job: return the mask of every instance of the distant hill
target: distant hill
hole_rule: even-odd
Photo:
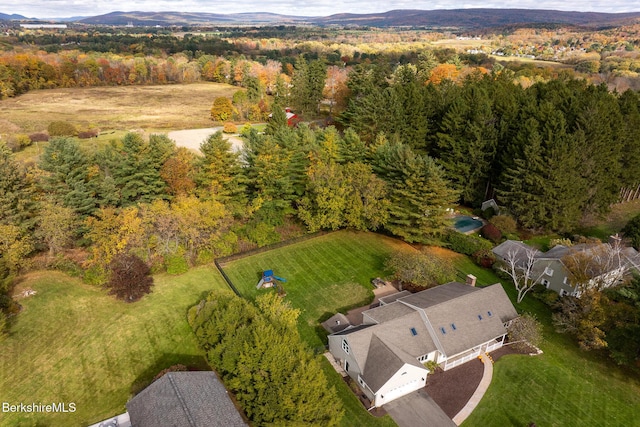
[[[391,27],[401,26],[434,28],[481,29],[519,25],[574,25],[598,28],[640,22],[640,12],[614,14],[593,12],[570,12],[551,10],[517,9],[454,9],[450,10],[394,10],[382,13],[368,14],[339,14],[323,17],[310,17],[283,15],[257,12],[228,14],[189,12],[142,12],[138,11],[126,12],[119,11],[92,17],[79,17],[74,21],[85,24],[122,26],[130,24],[137,26],[156,26],[221,24],[225,25],[254,24],[258,25],[299,24],[306,23],[320,25]],[[1,19],[27,19],[19,15],[0,15]],[[59,21],[70,21],[74,19],[68,18]]]
[[[7,15],[9,14],[0,13],[0,20],[23,20],[30,19],[21,15],[15,14]]]
[[[618,25],[640,20],[640,12],[615,14],[590,12],[570,12],[551,10],[513,9],[456,9],[452,10],[393,10],[388,12],[376,14],[339,14],[315,19],[314,22],[318,24],[354,25],[383,27],[394,26],[448,27],[474,29],[498,27],[521,24],[560,24],[590,26],[601,26]]]
[[[132,24],[137,26],[174,25],[188,25],[209,24],[213,23],[222,24],[239,24],[243,23],[268,24],[305,22],[308,18],[257,12],[253,13],[223,14],[179,12],[113,12],[108,14],[81,19],[78,22],[86,24],[103,25],[123,25]]]

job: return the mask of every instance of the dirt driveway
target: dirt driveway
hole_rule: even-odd
[[[223,129],[220,127],[213,127],[211,128],[193,129],[174,131],[168,133],[168,137],[176,142],[176,146],[190,148],[188,149],[199,151],[200,145],[212,134]],[[243,146],[243,141],[237,134],[230,135],[224,134],[224,136],[232,145],[232,150],[238,152],[242,150]]]

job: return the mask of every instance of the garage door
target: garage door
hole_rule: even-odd
[[[380,406],[386,403],[405,395],[422,387],[422,382],[419,378],[412,381],[402,385],[402,386],[392,389],[386,392],[381,394],[377,400],[377,406]]]

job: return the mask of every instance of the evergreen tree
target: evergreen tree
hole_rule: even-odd
[[[425,155],[416,154],[409,146],[398,142],[392,143],[387,142],[376,149],[374,163],[374,169],[377,175],[387,182],[390,202],[389,217],[385,229],[409,242],[426,242],[443,231],[448,225],[446,218],[447,208],[454,204],[458,196],[457,192],[451,189],[449,183],[444,176],[442,169],[436,165],[433,159]]]
[[[240,205],[244,204],[244,197],[245,191],[239,159],[239,154],[233,151],[230,143],[224,137],[221,130],[209,136],[201,145],[200,149],[204,156],[199,161],[197,179],[198,189],[200,196],[207,199],[212,198],[222,201],[233,201]]]
[[[152,135],[148,144],[139,134],[129,133],[122,139],[121,143],[114,143],[105,150],[100,156],[100,163],[104,171],[105,178],[111,176],[120,196],[119,206],[129,206],[139,202],[149,202],[155,199],[168,197],[167,186],[160,173],[163,164],[172,153],[175,147],[173,142],[163,135]],[[113,195],[105,198],[113,199]]]
[[[80,149],[76,141],[70,138],[54,138],[45,149],[40,159],[39,165],[42,170],[48,173],[43,176],[40,182],[43,190],[65,206],[70,208],[81,217],[86,217],[96,210],[98,203],[94,188],[97,184],[95,177],[90,176],[90,161]]]
[[[442,120],[440,131],[438,135],[438,158],[445,171],[447,176],[461,193],[462,202],[478,206],[488,197],[491,175],[496,157],[498,142],[491,102],[485,90],[473,82],[467,82],[467,89],[461,98],[453,104]]]
[[[35,190],[34,186],[22,165],[15,161],[11,152],[2,141],[0,144],[0,224],[10,225],[11,224],[27,229],[33,228],[37,208]]]

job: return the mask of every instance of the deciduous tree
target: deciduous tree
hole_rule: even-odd
[[[153,285],[153,278],[150,274],[150,270],[146,263],[136,256],[128,254],[118,254],[112,260],[109,265],[110,277],[107,287],[109,288],[109,293],[126,302],[134,302],[140,299],[146,294],[150,293]]]

